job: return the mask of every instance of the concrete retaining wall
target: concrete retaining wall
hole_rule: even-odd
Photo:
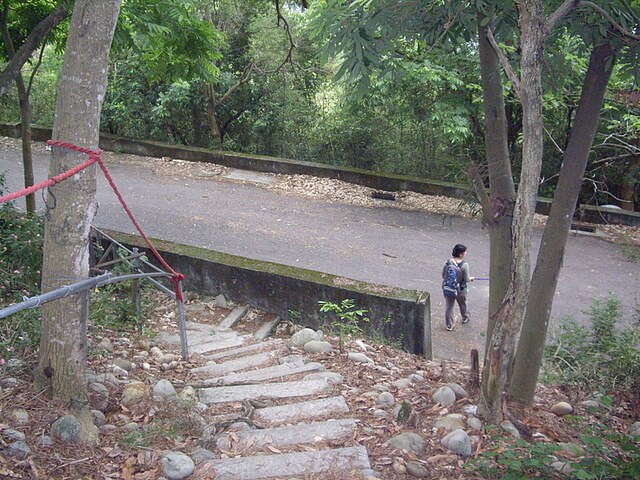
[[[320,314],[318,300],[339,303],[345,299],[353,299],[358,307],[368,309],[370,322],[361,326],[370,335],[375,335],[401,344],[403,348],[410,352],[432,359],[431,336],[430,299],[428,293],[377,285],[314,271],[241,257],[190,246],[153,239],[154,245],[172,267],[186,276],[184,289],[212,296],[220,294],[236,302],[247,303],[259,309],[313,328],[324,327],[336,319],[326,314]],[[140,237],[109,230],[105,232],[119,242],[128,246],[143,249],[147,246]]]
[[[101,133],[100,138],[100,149],[153,157],[167,157],[191,161],[213,163],[240,169],[283,174],[303,174],[328,178],[333,178],[381,190],[394,191],[413,191],[418,193],[459,198],[469,197],[470,193],[463,185],[390,174],[385,175],[373,173],[362,169],[343,167],[264,156],[244,154],[224,151],[214,151],[201,148],[172,145],[166,143],[132,139]],[[576,220],[599,224],[603,223],[640,226],[640,213],[585,205],[581,205],[575,215]],[[0,124],[0,136],[20,138],[20,124]],[[45,141],[51,138],[51,128],[32,126],[33,141]],[[537,213],[548,215],[550,211],[551,199],[540,198],[536,208]]]

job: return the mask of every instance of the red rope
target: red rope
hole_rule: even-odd
[[[56,184],[76,174],[94,163],[98,163],[106,178],[132,223],[157,259],[166,270],[171,273],[177,299],[181,301],[183,300],[180,283],[186,276],[172,269],[156,249],[135,218],[116,185],[104,162],[101,158],[102,150],[98,149],[94,150],[83,148],[70,143],[58,141],[50,140],[46,143],[53,146],[57,146],[89,155],[89,160],[67,171],[53,177],[40,183],[7,195],[0,197],[0,203],[4,203]]]

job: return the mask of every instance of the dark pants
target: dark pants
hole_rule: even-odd
[[[454,325],[454,307],[456,300],[459,306],[463,321],[464,322],[468,321],[470,317],[466,302],[466,291],[463,291],[455,297],[445,297],[446,304],[445,315],[445,319],[447,327]]]

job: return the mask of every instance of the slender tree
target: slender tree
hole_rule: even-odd
[[[77,0],[74,7],[57,99],[53,133],[53,139],[72,143],[87,148],[97,148],[99,137],[100,114],[106,88],[106,74],[110,47],[122,0]],[[98,438],[90,413],[85,375],[86,359],[86,325],[84,321],[83,302],[75,295],[44,305],[42,312],[42,329],[39,356],[35,377],[38,387],[45,388],[56,398],[69,403],[82,425],[82,441],[93,444]],[[97,208],[95,197],[96,185],[96,171],[94,166],[49,189],[44,242],[42,288],[45,292],[88,276],[89,229]],[[50,175],[56,175],[84,161],[86,156],[56,147],[52,151]]]

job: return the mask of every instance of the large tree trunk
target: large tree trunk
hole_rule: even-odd
[[[485,359],[479,408],[480,416],[493,423],[499,423],[503,418],[504,410],[502,400],[502,394],[507,378],[507,372],[514,354],[516,335],[522,323],[527,303],[530,281],[530,255],[534,213],[536,205],[543,150],[542,84],[541,77],[542,56],[544,51],[544,20],[541,0],[523,0],[519,3],[521,36],[521,77],[519,92],[523,108],[523,166],[512,221],[512,236],[513,254],[510,271],[510,280],[506,295],[496,313],[494,328]]]
[[[98,148],[100,115],[106,88],[108,56],[121,0],[76,0],[64,60],[64,64],[58,93],[52,138],[88,148]],[[40,388],[47,388],[54,397],[71,404],[82,425],[82,440],[91,444],[97,440],[97,432],[91,420],[85,376],[86,352],[86,339],[83,335],[83,303],[77,295],[44,305],[42,312],[42,327],[38,366],[35,372],[36,385]],[[45,223],[42,291],[46,292],[56,288],[88,277],[89,229],[97,208],[95,197],[96,185],[96,170],[95,165],[49,190],[48,203],[50,208]],[[54,146],[50,170],[50,176],[67,170],[85,160],[86,156]]]
[[[522,405],[528,405],[532,403],[543,354],[553,300],[562,263],[565,247],[589,154],[596,131],[607,85],[612,71],[615,52],[611,44],[608,42],[593,48],[569,142],[564,154],[563,162],[550,213],[544,233],[533,276],[528,308],[524,320],[513,371],[510,389],[511,398]]]
[[[496,52],[492,47],[487,37],[487,26],[482,26],[483,15],[478,15],[478,24],[479,50],[485,120],[485,140],[491,198],[491,205],[483,205],[485,220],[490,236],[490,288],[487,333],[487,347],[492,334],[494,323],[494,317],[505,295],[509,281],[509,269],[511,265],[511,215],[515,194],[508,144],[508,132],[502,81],[502,70]]]

